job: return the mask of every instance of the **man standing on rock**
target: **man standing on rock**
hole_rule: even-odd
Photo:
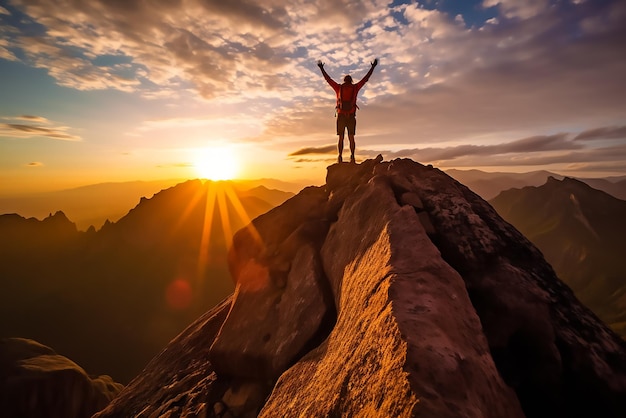
[[[334,90],[337,97],[336,113],[337,119],[338,151],[338,162],[342,163],[342,155],[344,143],[344,133],[347,128],[351,154],[350,160],[351,164],[355,162],[355,151],[356,111],[358,107],[356,103],[358,92],[369,79],[379,61],[376,59],[371,63],[371,67],[365,77],[354,85],[351,75],[345,76],[341,85],[334,81],[327,73],[324,68],[324,63],[318,60],[318,65],[325,79]]]

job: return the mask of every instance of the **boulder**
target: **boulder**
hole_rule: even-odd
[[[21,338],[8,338],[0,340],[0,416],[13,417],[87,418],[105,407],[121,390],[124,386],[113,381],[109,375],[90,376],[79,366],[67,358],[58,354],[54,350],[35,341]]]
[[[334,310],[334,306],[325,301],[323,288],[319,285],[325,280],[315,249],[308,245],[300,246],[292,262],[285,282],[279,285],[269,277],[270,272],[251,259],[247,265],[251,266],[243,269],[236,289],[232,306],[226,319],[210,350],[210,358],[218,373],[245,378],[275,379],[290,366],[317,334],[324,319]]]

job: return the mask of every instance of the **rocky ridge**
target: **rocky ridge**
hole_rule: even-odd
[[[357,164],[336,164],[328,168],[326,186],[306,188],[284,204],[259,217],[235,235],[229,257],[230,270],[237,287],[234,294],[180,333],[98,417],[142,416],[290,417],[294,416],[571,417],[588,416],[621,417],[626,414],[626,344],[590,312],[557,277],[539,251],[478,196],[437,169],[407,160],[382,161],[380,157]]]

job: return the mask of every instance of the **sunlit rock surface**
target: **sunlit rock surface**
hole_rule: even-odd
[[[50,348],[31,340],[19,338],[0,339],[0,417],[14,417],[85,418],[104,408],[120,391],[123,386],[115,382],[108,376],[88,376],[82,368],[67,358],[58,354]]]
[[[537,249],[478,196],[437,169],[407,160],[384,162],[379,158],[358,164],[335,164],[329,168],[325,187],[309,187],[287,202],[254,220],[252,225],[237,232],[229,255],[230,269],[237,286],[233,296],[202,317],[176,338],[98,417],[128,416],[307,417],[329,416],[400,417],[626,417],[626,344],[591,313],[556,276]]]

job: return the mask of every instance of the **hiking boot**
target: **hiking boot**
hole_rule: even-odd
[[[350,158],[350,163],[355,163],[355,158],[353,154]]]
[[[342,155],[339,155],[338,158],[338,163],[342,163]]]

